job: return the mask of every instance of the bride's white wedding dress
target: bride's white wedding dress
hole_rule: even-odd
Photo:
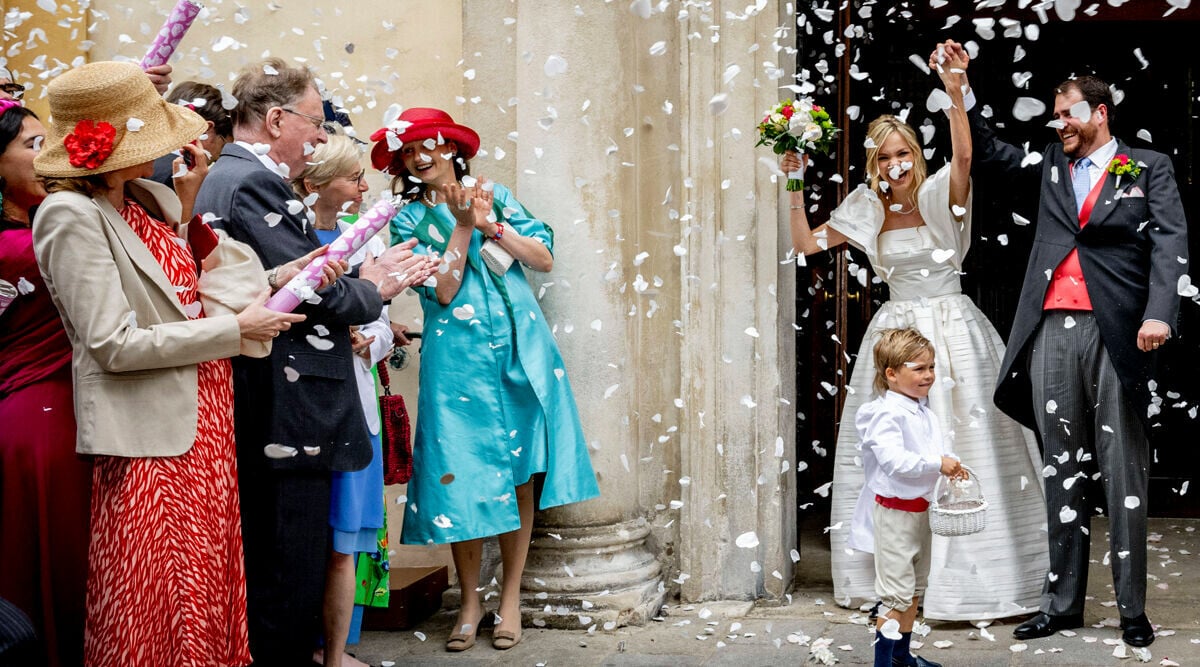
[[[888,283],[891,296],[869,323],[847,391],[835,453],[830,532],[834,597],[841,605],[875,600],[873,555],[848,549],[846,545],[858,496],[864,481],[859,444],[854,424],[856,409],[872,397],[873,347],[880,329],[913,326],[929,339],[935,348],[937,380],[928,400],[954,453],[976,472],[989,505],[986,530],[975,535],[949,538],[934,535],[929,586],[922,601],[924,617],[946,620],[979,620],[1005,617],[1036,611],[1048,563],[1040,457],[1033,434],[999,411],[991,399],[1004,349],[1002,339],[977,306],[960,289],[961,262],[970,245],[970,201],[962,223],[953,220],[949,203],[949,166],[928,178],[917,196],[925,226],[880,232],[884,216],[883,202],[865,184],[849,195],[832,215],[828,224],[866,254],[877,275]]]

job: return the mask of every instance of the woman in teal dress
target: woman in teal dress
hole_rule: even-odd
[[[530,214],[504,186],[468,178],[468,161],[478,151],[479,136],[438,109],[412,108],[373,135],[372,165],[393,175],[392,190],[409,201],[390,223],[393,243],[418,238],[417,252],[440,255],[440,271],[418,291],[424,313],[417,423],[413,450],[414,475],[408,487],[401,542],[408,544],[450,543],[463,595],[458,621],[445,647],[452,652],[470,649],[485,611],[477,594],[483,538],[498,534],[504,574],[492,645],[499,649],[509,649],[521,640],[520,583],[531,535],[534,505],[542,509],[595,498],[599,493],[563,360],[520,264],[544,273],[553,267],[553,229]]]

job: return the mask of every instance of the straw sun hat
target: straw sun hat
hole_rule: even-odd
[[[75,177],[106,173],[154,160],[198,138],[207,128],[207,122],[192,110],[164,101],[146,75],[135,63],[95,62],[64,72],[47,86],[51,125],[41,151],[34,161],[35,172],[42,177]]]

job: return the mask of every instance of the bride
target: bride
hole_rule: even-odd
[[[969,56],[960,44],[946,40],[930,56],[929,66],[937,72],[953,104],[948,110],[953,152],[950,162],[930,176],[914,130],[894,115],[879,116],[868,127],[866,172],[869,180],[847,196],[823,225],[810,230],[802,192],[791,192],[790,225],[795,252],[809,255],[848,243],[865,253],[877,275],[889,285],[891,297],[870,321],[848,386],[835,453],[830,535],[834,597],[847,607],[853,599],[875,600],[873,555],[847,547],[855,503],[865,481],[853,418],[859,406],[871,397],[871,347],[879,330],[913,326],[935,344],[939,380],[929,394],[930,405],[952,445],[952,451],[976,472],[989,503],[988,526],[982,533],[951,539],[934,535],[929,587],[923,596],[924,616],[944,620],[984,620],[1019,615],[1036,609],[1048,560],[1043,529],[1045,517],[1038,450],[1033,435],[994,407],[991,397],[1004,349],[1000,336],[976,305],[961,290],[959,278],[971,236],[971,137],[962,97]],[[800,171],[808,157],[790,151],[780,163],[784,172]]]

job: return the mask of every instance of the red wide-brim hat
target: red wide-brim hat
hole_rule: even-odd
[[[386,172],[393,161],[394,151],[389,148],[388,135],[392,134],[400,141],[399,146],[409,142],[430,139],[452,141],[458,146],[458,157],[466,160],[471,158],[477,153],[480,143],[479,135],[470,128],[454,122],[449,114],[439,109],[415,107],[403,111],[396,121],[374,132],[369,139],[375,143],[371,152],[371,164],[378,170]]]

